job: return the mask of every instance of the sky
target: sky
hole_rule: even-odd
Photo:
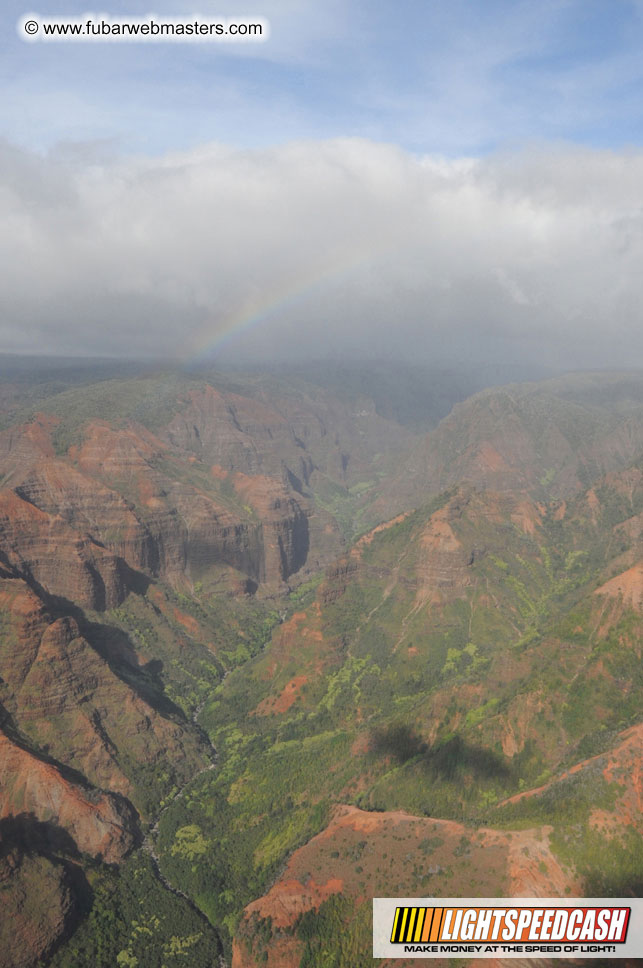
[[[533,361],[570,367],[640,365],[643,358],[643,0],[296,0],[216,2],[103,3],[97,12],[75,0],[40,7],[5,0],[0,18],[0,352],[159,356],[186,361],[214,358],[294,358],[329,355],[437,360]],[[27,43],[17,26],[25,15],[125,19],[151,13],[159,19],[259,19],[271,25],[263,43]]]

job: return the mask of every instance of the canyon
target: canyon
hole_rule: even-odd
[[[638,891],[643,873],[627,856],[640,856],[641,659],[643,584],[643,377],[632,374],[586,374],[480,390],[442,414],[413,412],[409,401],[366,392],[362,375],[341,389],[316,375],[130,373],[82,374],[72,379],[4,386],[0,430],[0,882],[20,940],[19,955],[3,944],[2,966],[168,963],[188,950],[193,965],[322,965],[321,941],[331,931],[337,965],[370,965],[368,907],[375,888],[389,894],[529,894]],[[123,914],[142,906],[135,925]]]

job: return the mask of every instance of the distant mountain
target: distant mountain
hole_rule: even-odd
[[[502,491],[522,491],[540,500],[567,497],[590,485],[600,475],[627,465],[643,452],[643,377],[641,372],[576,374],[539,383],[518,384],[485,390],[454,406],[452,412],[418,444],[396,473],[382,482],[379,497],[372,501],[370,516],[386,518],[404,506],[415,507],[452,485],[465,482]]]

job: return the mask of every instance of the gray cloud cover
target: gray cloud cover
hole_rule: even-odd
[[[448,161],[412,155],[392,146],[356,139],[293,143],[265,150],[242,151],[215,144],[158,159],[102,157],[100,146],[67,146],[42,157],[4,143],[0,150],[0,256],[3,268],[0,344],[3,351],[168,356],[189,359],[214,346],[230,354],[292,356],[317,355],[332,351],[349,355],[526,359],[572,366],[639,364],[642,358],[643,234],[643,155],[559,147],[475,160]]]

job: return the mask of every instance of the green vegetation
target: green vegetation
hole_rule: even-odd
[[[335,968],[371,968],[373,961],[370,951],[372,947],[372,916],[368,905],[361,905],[355,913],[354,902],[340,895],[333,895],[316,910],[306,912],[295,922],[294,931],[303,948],[300,968],[326,968],[331,965]]]
[[[96,645],[116,673],[167,720],[185,730],[203,759],[187,776],[161,757],[142,766],[124,736],[114,759],[133,784],[131,796],[148,824],[162,876],[191,902],[163,886],[147,854],[137,850],[118,872],[92,867],[92,911],[54,960],[54,967],[212,965],[220,948],[229,959],[235,936],[262,962],[270,945],[287,935],[300,946],[302,968],[357,968],[370,963],[370,909],[347,895],[334,895],[280,934],[268,918],[242,922],[243,907],[269,890],[295,850],[325,828],[337,804],[455,820],[470,827],[447,857],[431,857],[446,845],[439,836],[423,838],[417,855],[404,858],[418,888],[439,892],[440,879],[456,872],[467,881],[479,825],[511,829],[552,825],[552,847],[562,863],[576,870],[587,894],[640,894],[643,876],[639,836],[634,829],[612,835],[592,822],[592,810],[616,814],[623,798],[622,776],[606,780],[603,759],[560,779],[572,765],[612,748],[619,730],[640,721],[643,698],[640,614],[618,598],[605,603],[593,591],[634,559],[633,537],[619,525],[643,512],[643,488],[597,484],[592,501],[580,494],[561,511],[556,487],[576,469],[550,460],[549,430],[555,422],[571,448],[617,422],[613,414],[598,417],[581,402],[563,402],[552,387],[535,408],[518,391],[507,390],[503,403],[529,424],[542,467],[536,488],[543,503],[521,511],[523,500],[470,488],[451,489],[358,546],[328,577],[316,574],[288,593],[262,589],[257,596],[231,594],[214,565],[198,568],[173,589],[157,581],[107,614],[88,616]],[[58,454],[79,441],[84,421],[95,416],[115,424],[134,419],[154,430],[169,422],[187,389],[200,386],[199,380],[142,378],[102,384],[90,402],[86,387],[67,388],[48,400],[46,410],[60,418],[54,438]],[[364,529],[386,464],[378,455],[351,468],[325,432],[307,495],[351,540]],[[154,468],[180,484],[211,492],[247,526],[256,525],[256,513],[237,497],[228,479],[213,479],[207,466],[164,456]],[[348,846],[338,841],[331,857],[349,866],[364,897],[369,895],[369,839]],[[395,886],[393,858],[384,852],[376,872]],[[599,471],[585,459],[577,473],[591,482]],[[502,887],[500,863],[488,877],[494,890]],[[283,391],[288,402],[303,393],[296,381]],[[541,786],[545,789],[508,805],[504,800]],[[249,389],[251,378],[228,378],[235,389]],[[254,387],[259,399],[267,384],[257,377]],[[345,395],[358,402],[355,385]],[[404,394],[395,406],[408,410]]]
[[[105,380],[87,387],[81,386],[67,389],[39,403],[39,409],[58,418],[59,422],[54,432],[54,445],[58,454],[65,454],[71,445],[80,443],[82,426],[89,420],[102,420],[116,426],[133,421],[140,423],[152,430],[156,430],[170,421],[180,408],[181,394],[188,386],[193,389],[206,385],[201,381],[189,381],[168,373],[151,377],[140,377],[128,380]]]
[[[476,539],[499,549],[476,560],[473,573],[481,577],[438,609],[416,607],[414,576],[421,562],[417,544],[431,514],[445,503],[449,496],[377,535],[363,550],[364,565],[321,612],[322,640],[298,637],[294,653],[284,655],[278,627],[268,648],[231,672],[205,707],[201,720],[220,754],[220,769],[199,779],[187,796],[171,805],[162,819],[159,840],[163,869],[221,928],[226,950],[246,902],[264,893],[290,852],[323,827],[333,803],[351,801],[366,809],[404,809],[415,814],[508,825],[546,823],[556,818],[587,822],[588,788],[573,784],[492,814],[496,802],[549,777],[567,753],[549,744],[556,724],[578,745],[596,731],[590,713],[606,683],[582,675],[568,676],[555,654],[545,653],[543,644],[555,635],[569,643],[566,662],[586,663],[587,637],[588,615],[567,611],[570,601],[583,601],[602,551],[581,549],[511,530],[501,543],[476,520]],[[526,680],[536,695],[570,693],[542,716],[543,727],[511,758],[501,752],[498,737],[516,705],[525,703]],[[618,646],[633,619],[628,617],[596,648],[614,664],[614,681],[639,682],[626,645]],[[317,668],[294,702],[281,712],[257,712],[265,698],[279,696],[293,676]],[[450,695],[435,742],[423,739],[434,703],[445,688]],[[508,648],[519,650],[522,675],[502,679]],[[198,831],[199,852],[182,857],[180,831]],[[299,610],[318,592],[317,581],[293,596],[291,606]],[[321,957],[321,948],[311,940],[306,949],[311,964]],[[613,805],[615,791],[607,789],[594,801]],[[351,918],[343,908],[327,908],[333,919]],[[457,525],[461,539],[466,540],[469,523],[465,517]],[[625,705],[627,716],[640,699],[638,690]],[[608,690],[603,701],[617,708],[616,696]],[[351,758],[349,751],[361,736],[366,740]],[[308,622],[313,622],[315,602],[308,606]],[[312,932],[325,932],[323,916]],[[280,656],[276,673],[272,664],[273,651]],[[217,838],[206,835],[216,823]]]
[[[118,872],[96,869],[92,875],[93,904],[89,916],[80,926],[71,940],[51,961],[52,968],[85,968],[89,965],[102,966],[120,965],[137,968],[173,968],[188,964],[193,968],[211,968],[220,949],[216,932],[184,899],[169,892],[157,880],[152,870],[150,861],[144,853],[138,852],[125,862]]]

